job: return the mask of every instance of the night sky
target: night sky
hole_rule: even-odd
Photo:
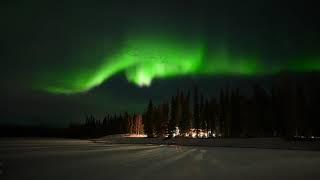
[[[216,1],[212,0],[182,1],[173,0],[135,1],[131,0],[103,1],[72,1],[60,2],[59,1],[13,1],[3,2],[1,6],[1,55],[1,109],[0,122],[26,124],[64,126],[71,122],[78,122],[84,119],[85,115],[92,113],[102,117],[105,112],[142,111],[150,98],[157,102],[168,100],[179,89],[188,89],[197,85],[207,95],[216,95],[221,87],[232,86],[241,88],[242,92],[247,93],[252,82],[258,82],[267,86],[270,82],[270,77],[284,71],[302,73],[320,71],[320,15],[316,5],[300,1],[296,2],[290,1],[286,2],[257,0],[244,1],[232,0]]]

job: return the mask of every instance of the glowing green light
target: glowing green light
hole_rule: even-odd
[[[79,73],[70,74],[65,78],[60,78],[57,76],[52,76],[48,79],[63,79],[60,82],[52,81],[44,88],[47,92],[57,93],[74,93],[87,91],[99,85],[114,75],[120,72],[126,72],[127,80],[140,86],[149,86],[154,78],[162,78],[191,74],[198,71],[199,67],[202,62],[204,49],[204,44],[199,41],[188,44],[188,43],[173,38],[169,36],[142,36],[144,37],[129,38],[124,44],[121,50],[116,54],[111,57],[105,58],[102,64],[93,71],[83,71]]]
[[[208,50],[204,41],[200,38],[196,40],[186,41],[167,34],[162,36],[156,35],[133,36],[124,41],[123,46],[114,54],[103,59],[102,63],[98,65],[94,68],[89,70],[80,70],[48,75],[45,75],[43,79],[37,87],[52,93],[62,93],[66,94],[84,92],[89,90],[101,84],[117,73],[124,72],[129,82],[131,82],[139,86],[150,86],[153,80],[157,78],[166,78],[189,75],[254,75],[273,74],[283,70],[289,70],[297,72],[316,71],[320,71],[320,64],[317,58],[308,59],[304,61],[298,60],[273,69],[264,65],[258,57],[259,56],[233,54],[229,52],[224,48],[216,50]]]

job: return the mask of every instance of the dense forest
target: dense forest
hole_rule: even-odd
[[[128,133],[144,132],[149,137],[162,137],[167,136],[171,137],[177,135],[189,137],[193,136],[202,137],[204,133],[206,137],[309,137],[320,136],[320,123],[319,119],[320,95],[320,88],[318,78],[309,78],[314,76],[293,77],[292,75],[283,75],[274,79],[271,88],[265,88],[256,83],[251,86],[252,91],[251,95],[243,95],[239,88],[229,87],[225,87],[220,90],[220,94],[216,97],[205,97],[196,86],[191,90],[179,90],[167,101],[159,104],[155,104],[150,100],[146,109],[142,114],[142,122],[140,115],[126,113],[117,115],[108,115],[101,121],[95,119],[92,115],[87,117],[85,121],[81,126],[96,132],[98,130],[107,134]],[[139,124],[139,128],[135,132],[131,129],[136,129]]]
[[[191,89],[181,89],[176,91],[172,97],[161,103],[157,104],[150,100],[144,112],[138,113],[123,113],[119,114],[108,113],[101,119],[89,114],[85,118],[81,123],[71,123],[68,128],[51,128],[5,125],[0,125],[0,136],[41,136],[86,138],[97,137],[114,134],[144,134],[150,137],[171,137],[175,136],[196,137],[284,137],[288,138],[297,137],[311,138],[320,136],[320,79],[318,74],[297,75],[287,74],[283,74],[272,78],[272,86],[265,87],[257,83],[252,83],[249,94],[242,89],[236,87],[228,86],[221,88],[220,92],[217,96],[207,97],[200,91],[200,87],[195,86]]]

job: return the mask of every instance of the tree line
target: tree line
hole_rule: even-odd
[[[87,134],[97,134],[102,135],[128,133],[143,133],[150,137],[160,137],[177,135],[177,127],[179,130],[179,134],[185,136],[190,136],[190,129],[199,137],[200,132],[210,132],[216,136],[224,137],[307,137],[320,136],[320,121],[319,117],[320,97],[320,87],[317,82],[317,78],[311,78],[297,80],[287,76],[281,76],[274,79],[271,87],[266,88],[258,84],[252,84],[250,95],[244,95],[240,88],[233,87],[227,87],[221,88],[219,95],[215,97],[207,97],[196,87],[190,90],[178,90],[169,100],[159,104],[154,104],[151,99],[142,115],[125,113],[115,115],[107,114],[102,120],[98,120],[91,115],[86,117],[85,122],[80,125],[75,125],[71,126],[80,129],[86,129]]]
[[[166,102],[159,105],[154,105],[150,99],[147,109],[143,115],[144,131],[149,137],[169,135],[169,137],[173,136],[178,126],[180,135],[186,135],[191,128],[198,136],[200,131],[210,132],[217,136],[228,137],[309,137],[320,136],[320,118],[319,114],[320,102],[320,89],[318,83],[314,84],[309,81],[304,82],[304,79],[296,81],[285,76],[274,80],[271,88],[265,88],[256,83],[252,87],[252,93],[248,96],[242,95],[239,88],[232,88],[226,87],[221,89],[218,97],[206,97],[195,87],[192,94],[188,91],[178,91],[171,99],[170,103]]]
[[[141,115],[134,113],[129,113],[125,112],[125,113],[114,114],[108,113],[101,119],[96,118],[94,115],[86,115],[84,122],[80,123],[76,123],[70,124],[69,129],[69,134],[75,137],[99,137],[107,135],[118,134],[143,134],[143,124]]]

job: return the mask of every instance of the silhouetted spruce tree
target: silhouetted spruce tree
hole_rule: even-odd
[[[168,103],[164,103],[162,106],[161,121],[162,121],[161,124],[161,133],[163,137],[167,132],[169,120],[169,105]]]
[[[230,137],[231,135],[231,111],[230,94],[230,90],[228,86],[225,91],[225,95],[224,99],[226,100],[224,100],[225,104],[224,102],[225,108],[225,135],[226,137]]]
[[[187,121],[186,122],[186,128],[189,130],[191,127],[192,113],[190,107],[190,101],[191,103],[190,99],[191,95],[190,96],[190,91],[188,91],[187,94],[185,106],[185,116]]]
[[[294,123],[296,118],[294,113],[295,109],[295,104],[294,100],[295,92],[295,83],[294,79],[292,79],[288,73],[282,73],[278,78],[276,82],[277,98],[279,100],[281,117],[284,126],[283,129],[283,136],[288,137],[292,137],[295,133]]]
[[[176,126],[180,126],[182,121],[183,121],[182,116],[183,100],[184,96],[183,98],[183,93],[178,90],[177,92],[176,99],[176,108],[175,112]]]
[[[193,109],[193,126],[195,129],[198,137],[198,135],[200,127],[200,110],[198,96],[198,90],[196,86],[194,89]]]
[[[220,106],[219,111],[219,132],[223,137],[225,134],[225,130],[226,114],[226,102],[225,95],[223,91],[223,89],[220,90],[220,94],[219,101],[220,99],[219,108]]]
[[[184,134],[188,132],[191,127],[191,115],[189,103],[190,101],[190,92],[188,92],[186,96],[181,99],[183,99],[182,104],[182,117],[181,122],[179,128],[180,126],[180,130],[182,134]]]
[[[123,131],[120,133],[128,133],[129,131],[129,125],[128,121],[129,123],[131,116],[128,112],[125,112],[123,116],[121,127],[121,131]]]
[[[163,137],[165,135],[166,131],[166,127],[168,122],[167,121],[167,114],[166,116],[167,110],[164,108],[166,108],[165,104],[160,104],[159,106],[154,109],[154,114],[155,128],[155,132],[158,137]]]
[[[256,121],[255,119],[257,132],[256,136],[264,137],[265,136],[271,136],[272,134],[272,126],[270,113],[272,112],[271,107],[271,99],[268,94],[264,88],[257,84],[253,86],[253,92],[254,104],[255,108],[254,109],[255,115]]]
[[[206,130],[207,132],[209,129],[210,119],[212,118],[210,112],[211,114],[210,107],[211,109],[209,102],[209,101],[210,100],[206,99],[204,104],[203,111],[203,122],[202,129]]]
[[[316,113],[314,119],[318,119],[316,121],[315,128],[316,126],[316,134],[315,132],[314,136],[320,137],[320,121],[319,123],[320,115],[319,109],[320,105],[320,85],[318,84],[316,84],[317,87],[315,89],[317,93],[316,92],[315,99],[315,103],[313,107]],[[318,80],[317,82],[319,82]],[[316,108],[317,107],[319,108]]]
[[[272,113],[272,117],[274,120],[273,122],[274,126],[274,130],[273,134],[276,136],[283,136],[285,133],[285,129],[284,114],[282,110],[282,98],[278,89],[274,86],[273,85],[271,92],[272,93],[271,98]]]
[[[298,121],[296,125],[298,128],[299,129],[298,134],[300,136],[307,136],[308,126],[307,127],[308,121],[308,120],[306,112],[306,99],[303,87],[299,86],[298,86],[296,91],[297,93],[297,104],[296,102],[297,108],[297,113],[296,111],[297,121]]]
[[[154,125],[154,134],[157,136],[161,136],[161,116],[160,118],[161,114],[161,106],[159,105],[160,106],[155,106],[153,110],[152,117]]]
[[[231,96],[231,136],[234,137],[239,137],[241,132],[241,118],[240,101],[240,97],[239,90],[237,87],[236,91],[232,91]]]
[[[200,129],[204,130],[205,128],[206,130],[206,117],[204,116],[206,116],[205,112],[206,114],[205,103],[205,99],[203,94],[201,92],[200,99]]]
[[[105,116],[103,120],[103,123],[102,124],[105,129],[107,126],[107,117]]]
[[[313,83],[309,91],[310,92],[309,95],[311,97],[309,101],[309,113],[310,124],[311,126],[309,136],[320,136],[320,115],[319,117],[320,111],[319,112],[320,102],[320,88],[319,81],[316,81],[320,79],[320,78],[317,79],[315,78]]]
[[[216,121],[218,117],[218,105],[215,98],[212,98],[210,101],[209,110],[210,112],[210,116],[208,122],[208,126],[209,130],[213,133],[215,132],[216,134]]]
[[[170,116],[168,126],[168,133],[170,137],[173,135],[175,128],[177,124],[176,115],[177,105],[175,97],[173,97],[171,98],[170,111]]]
[[[143,120],[144,126],[144,130],[145,134],[149,137],[153,137],[154,136],[154,132],[153,125],[154,125],[153,118],[153,112],[154,108],[151,100],[150,100],[148,105],[147,112],[146,112],[144,117]]]

